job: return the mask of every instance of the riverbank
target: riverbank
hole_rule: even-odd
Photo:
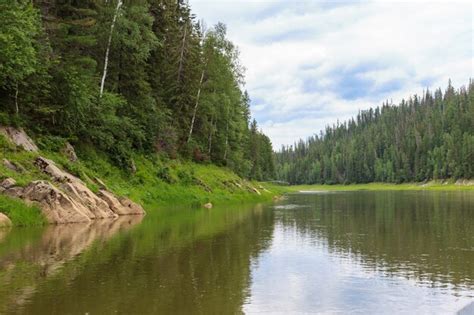
[[[382,183],[353,184],[347,185],[302,185],[286,186],[288,192],[310,191],[357,191],[368,190],[372,191],[391,190],[422,191],[426,190],[441,191],[455,191],[459,190],[470,191],[474,191],[474,185],[470,182],[463,183],[452,181],[431,181],[423,183],[404,183],[400,184]]]
[[[219,205],[234,203],[270,201],[275,195],[281,194],[286,188],[264,183],[244,180],[228,169],[209,164],[198,164],[177,159],[173,160],[157,155],[133,155],[135,170],[124,170],[111,163],[106,156],[90,147],[85,146],[77,150],[78,160],[72,161],[62,148],[49,144],[39,144],[40,148],[35,151],[28,151],[11,143],[6,137],[0,135],[0,182],[8,178],[13,179],[18,187],[25,187],[34,181],[40,180],[51,181],[51,177],[35,165],[39,157],[43,157],[52,161],[62,170],[80,179],[90,191],[97,193],[104,188],[120,197],[125,197],[143,206],[146,211],[154,211],[164,206],[177,205],[200,207],[206,204]],[[38,206],[27,205],[22,200],[0,194],[0,211],[6,214],[11,220],[14,225],[32,226],[44,223]]]

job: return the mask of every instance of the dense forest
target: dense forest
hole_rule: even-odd
[[[394,183],[424,181],[433,179],[464,178],[474,178],[474,83],[471,79],[468,86],[455,91],[450,81],[445,93],[440,88],[433,93],[426,91],[421,97],[416,95],[396,106],[387,102],[379,108],[360,111],[357,117],[343,123],[326,127],[325,131],[287,147],[283,147],[276,155],[276,170],[278,179],[294,184],[304,184],[323,183],[328,184],[345,183],[390,182]]]
[[[269,138],[260,131],[255,120],[251,121],[249,106],[250,100],[244,88],[244,70],[239,61],[239,51],[226,37],[226,26],[220,23],[209,29],[193,15],[186,0],[82,0],[1,0],[0,6],[0,125],[22,126],[38,137],[66,139],[79,148],[83,145],[92,146],[108,155],[113,162],[124,168],[133,169],[133,154],[159,154],[172,158],[181,158],[203,163],[209,162],[228,167],[244,177],[260,180],[273,177],[274,171],[272,147]]]

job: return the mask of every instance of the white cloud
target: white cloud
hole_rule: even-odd
[[[473,74],[473,5],[466,1],[417,1],[323,2],[306,0],[294,1],[231,1],[191,0],[193,11],[210,25],[220,21],[228,24],[228,37],[240,47],[242,64],[247,68],[246,79],[248,91],[253,101],[252,111],[262,128],[271,138],[276,148],[319,132],[326,125],[341,121],[355,114],[358,110],[380,105],[387,98],[396,102],[415,93],[419,94],[426,88],[445,87],[449,77],[455,86],[465,85]]]

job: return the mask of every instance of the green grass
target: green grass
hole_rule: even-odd
[[[134,175],[112,164],[104,154],[95,150],[91,147],[85,146],[78,148],[79,161],[73,163],[58,151],[52,151],[45,148],[39,153],[30,153],[16,147],[8,142],[4,137],[0,136],[0,180],[7,177],[14,178],[19,186],[24,186],[33,180],[44,179],[49,180],[48,176],[42,173],[34,164],[35,158],[41,155],[54,161],[59,166],[83,180],[91,190],[96,192],[99,188],[96,178],[100,178],[112,192],[122,196],[126,196],[144,206],[147,211],[153,211],[162,207],[172,205],[188,205],[199,207],[208,202],[218,205],[236,203],[270,201],[274,195],[283,193],[287,188],[265,183],[251,182],[244,180],[228,169],[210,164],[199,164],[181,160],[172,160],[156,155],[137,155],[133,156],[138,171]],[[34,211],[19,200],[7,199],[3,197],[1,204],[5,204],[4,208],[15,225],[34,225],[36,220],[33,215]],[[7,168],[1,161],[5,158],[12,162],[20,168],[21,172],[14,171]],[[251,193],[251,187],[257,188],[262,194]]]
[[[444,191],[461,190],[474,191],[474,185],[457,185],[454,183],[445,183],[432,181],[425,183],[405,183],[401,184],[379,183],[358,184],[342,185],[304,185],[286,186],[287,190],[291,192],[304,191],[346,191],[369,190],[379,191],[382,190],[429,190]]]
[[[43,225],[45,222],[44,218],[41,213],[40,209],[36,206],[30,206],[26,204],[22,201],[18,199],[11,198],[4,195],[0,195],[0,212],[1,212],[7,215],[15,226],[36,226]]]

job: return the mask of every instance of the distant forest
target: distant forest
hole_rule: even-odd
[[[133,154],[151,154],[157,152],[172,158],[180,158],[226,166],[245,177],[261,180],[274,177],[273,153],[269,138],[260,132],[255,120],[251,121],[248,95],[244,89],[244,70],[239,61],[239,51],[226,37],[226,27],[222,23],[209,28],[195,18],[186,0],[140,0],[136,1],[106,0],[63,1],[43,0],[26,1],[12,0],[0,2],[0,124],[22,126],[52,145],[59,138],[68,140],[78,147],[88,145],[108,154],[112,161],[124,168],[133,169]]]
[[[440,88],[433,93],[426,91],[421,97],[416,95],[407,100],[403,100],[398,106],[386,103],[375,109],[360,111],[357,117],[343,123],[327,127],[321,134],[310,137],[305,141],[301,140],[293,145],[284,147],[276,155],[276,170],[278,179],[294,184],[320,184],[383,182],[399,183],[406,182],[418,182],[435,179],[445,179],[474,178],[474,83],[471,79],[468,86],[455,91],[450,82],[444,94]]]

